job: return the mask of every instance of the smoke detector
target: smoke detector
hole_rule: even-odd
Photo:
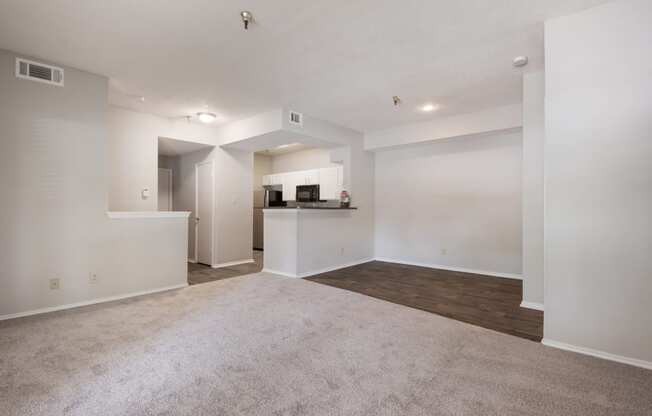
[[[527,65],[529,60],[527,56],[518,56],[513,59],[513,66],[518,68],[519,67],[523,67]]]

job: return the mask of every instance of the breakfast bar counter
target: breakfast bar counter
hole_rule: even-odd
[[[264,262],[263,271],[290,277],[304,277],[357,264],[372,260],[364,256],[356,242],[355,234],[357,230],[354,219],[356,215],[364,214],[355,207],[277,207],[264,209]]]

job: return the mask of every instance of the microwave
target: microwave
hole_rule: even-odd
[[[296,202],[319,202],[320,198],[319,185],[297,185],[296,188]]]

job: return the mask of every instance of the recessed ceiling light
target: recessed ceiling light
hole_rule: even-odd
[[[431,112],[437,109],[437,106],[433,104],[429,103],[422,106],[421,109],[424,112]]]
[[[292,143],[288,144],[283,144],[276,147],[277,149],[281,149],[296,146],[300,144],[301,143]]]
[[[198,111],[197,116],[201,122],[205,123],[209,123],[215,120],[217,116],[213,113],[205,112],[199,112]]]
[[[513,62],[513,66],[516,67],[522,67],[527,65],[528,63],[528,57],[526,56],[518,56],[514,58]]]

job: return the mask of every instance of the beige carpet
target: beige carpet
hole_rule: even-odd
[[[308,281],[259,274],[218,281],[158,295],[0,323],[0,415],[460,415],[652,415],[652,372],[545,347],[539,344],[444,318],[436,315]]]

